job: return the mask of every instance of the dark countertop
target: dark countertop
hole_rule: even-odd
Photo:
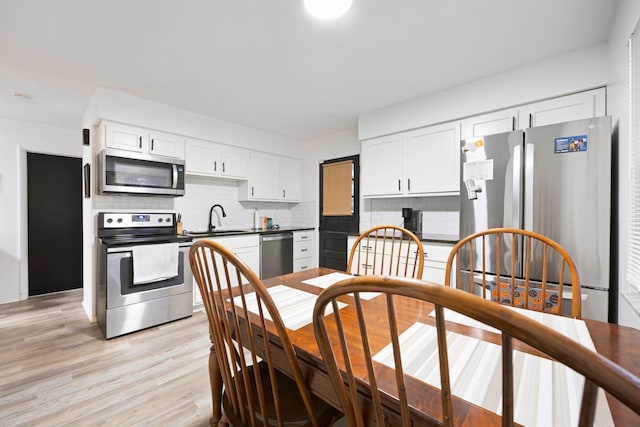
[[[422,242],[429,243],[437,243],[454,244],[458,243],[459,239],[458,235],[435,234],[429,233],[414,233]],[[346,233],[350,236],[359,236],[360,233],[354,232]]]
[[[300,227],[290,226],[288,227],[280,227],[276,229],[270,229],[266,230],[262,229],[218,229],[211,232],[200,232],[186,231],[184,235],[195,238],[210,237],[235,236],[239,235],[258,234],[262,235],[271,234],[276,234],[286,232],[314,230],[314,227]]]

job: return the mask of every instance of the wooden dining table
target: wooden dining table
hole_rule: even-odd
[[[341,408],[334,391],[317,345],[312,323],[310,310],[302,310],[296,317],[287,316],[287,303],[275,302],[283,318],[303,372],[307,378],[311,392],[336,408]],[[588,332],[597,352],[618,364],[636,376],[640,376],[640,330],[594,320],[584,319]],[[316,280],[337,271],[325,268],[317,268],[263,280],[265,286],[281,292],[296,292],[309,298],[288,298],[298,300],[308,300],[307,304],[312,304],[315,297],[310,296],[320,294],[324,288],[303,282]],[[413,391],[412,411],[413,425],[429,425],[441,416],[440,389],[414,379],[408,383],[409,392]],[[454,425],[501,425],[501,418],[493,412],[454,396]],[[436,322],[429,314],[434,306],[423,301],[408,301],[395,304],[405,304],[398,309],[400,334],[417,322]],[[640,417],[607,393],[607,400],[614,423],[618,426],[640,426]],[[214,356],[212,353],[210,368],[213,402],[213,422],[220,418],[221,410],[220,402],[222,386]],[[447,325],[448,330],[499,344],[499,336],[488,331],[458,324]],[[394,369],[380,363],[378,387],[393,390]],[[385,415],[389,425],[398,425],[400,412],[392,395],[385,403]],[[270,341],[271,351],[280,357],[275,358],[278,368],[286,373],[288,368],[279,344],[279,339],[274,335]],[[372,350],[377,353],[389,344],[390,340],[382,334],[371,342]],[[352,310],[350,295],[341,300],[344,304],[341,313]],[[384,305],[384,296],[365,301],[375,310],[375,304]],[[367,390],[364,386],[360,393],[364,408],[368,403]],[[348,330],[350,316],[343,314],[344,329]],[[536,352],[523,344],[519,344],[522,350]]]

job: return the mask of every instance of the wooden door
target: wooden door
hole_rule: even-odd
[[[347,235],[359,232],[359,155],[353,156],[324,161],[320,166],[320,216],[319,239],[319,266],[332,268],[340,270],[346,270],[347,254]]]

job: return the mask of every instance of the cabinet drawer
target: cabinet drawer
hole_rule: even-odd
[[[294,259],[304,258],[311,257],[312,253],[312,241],[294,241]]]
[[[312,264],[312,259],[311,257],[308,257],[304,258],[294,259],[293,264],[293,271],[295,272],[307,270],[311,268]]]
[[[258,248],[260,244],[258,235],[254,234],[255,235],[241,236],[236,236],[232,237],[233,245],[233,249],[240,248],[254,247]]]
[[[294,232],[293,234],[294,238],[294,242],[301,241],[312,241],[313,237],[313,231],[300,231],[298,232]]]
[[[425,261],[437,261],[441,262],[446,263],[450,253],[453,246],[445,244],[436,244],[431,243],[427,244],[423,244],[424,253],[424,257]]]

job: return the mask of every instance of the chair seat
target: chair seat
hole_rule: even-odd
[[[283,425],[289,427],[302,427],[311,425],[296,383],[286,375],[276,370],[275,374],[278,387],[278,395],[287,399],[279,403],[286,409],[283,413],[284,418]],[[311,396],[311,403],[319,426],[329,426],[341,413],[317,397]],[[223,395],[223,405],[225,413],[232,426],[236,427],[252,425],[243,423],[239,416],[233,413],[225,391]],[[278,426],[275,404],[272,393],[265,393],[266,404],[268,417],[267,426]],[[269,383],[268,364],[262,362],[258,364],[263,385]],[[254,370],[248,366],[249,382],[254,390],[256,386]],[[258,408],[258,391],[251,393],[254,406]],[[262,426],[262,418],[256,420],[257,424]],[[242,376],[245,372],[241,372],[240,375],[243,380]]]

